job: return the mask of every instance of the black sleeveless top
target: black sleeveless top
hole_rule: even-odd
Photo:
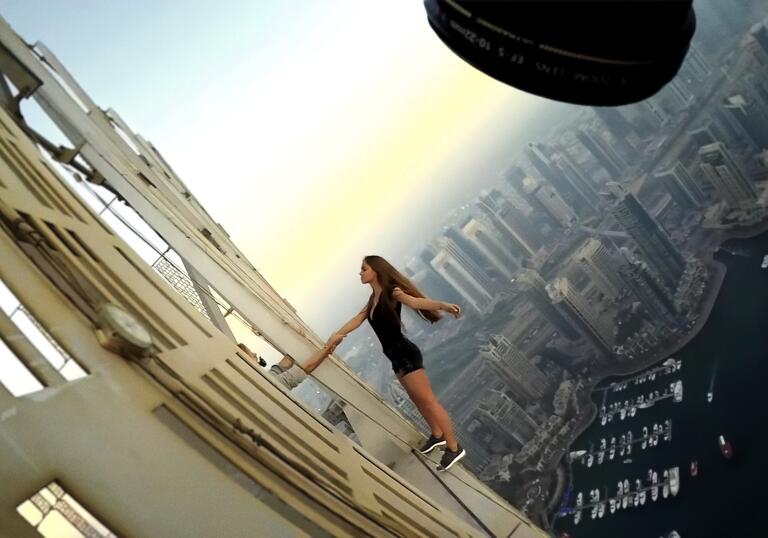
[[[372,312],[368,317],[368,321],[380,341],[383,350],[387,350],[397,343],[405,340],[400,324],[391,319],[380,307],[383,299],[380,297]],[[397,301],[395,307],[398,319],[400,319],[402,303]]]

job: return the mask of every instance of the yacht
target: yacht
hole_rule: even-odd
[[[583,493],[581,492],[579,492],[576,499],[576,506],[577,508],[581,508],[583,505]]]
[[[663,486],[662,487],[662,494],[665,499],[669,496],[669,486],[667,482],[664,482]]]
[[[594,505],[593,507],[590,515],[591,519],[595,519],[597,517],[598,509],[598,505]]]
[[[766,254],[763,259],[761,264],[761,268],[765,269],[768,268],[768,254]]]
[[[679,467],[675,467],[670,470],[670,491],[673,496],[678,494],[680,484],[679,477]]]
[[[628,502],[629,496],[626,492],[621,501],[621,505],[622,509],[626,509],[628,505]]]
[[[646,501],[646,491],[644,490],[640,492],[639,497],[640,505],[644,505]]]
[[[647,475],[647,481],[650,482],[652,481],[653,471],[652,469],[649,469]]]
[[[608,415],[603,414],[601,417],[601,425],[604,426],[606,425],[608,417],[606,416]]]
[[[603,518],[605,513],[605,504],[606,503],[602,502],[598,504],[598,516],[599,518]]]
[[[727,459],[731,459],[733,456],[733,450],[731,444],[725,439],[723,435],[718,436],[718,444],[720,448],[722,455]]]
[[[674,400],[677,404],[677,402],[681,402],[683,399],[683,386],[682,381],[677,381],[674,388]]]
[[[627,458],[623,460],[623,463],[628,464],[633,462],[634,461],[630,458]]]
[[[681,538],[681,536],[676,530],[672,530],[668,535],[667,538]]]
[[[651,498],[653,502],[657,501],[658,497],[658,486],[654,486],[651,490]]]
[[[609,510],[611,514],[615,513],[616,509],[616,500],[613,498],[612,497],[609,501]]]
[[[608,456],[609,460],[613,460],[615,456],[616,450],[615,445],[612,445],[610,448]]]
[[[602,450],[598,452],[597,463],[598,465],[602,464],[604,460],[605,452],[606,451]]]
[[[574,524],[577,525],[578,525],[581,519],[582,512],[580,511],[582,510],[578,510],[575,512],[574,519]]]
[[[713,393],[712,391],[708,391],[706,396],[707,402],[711,403],[713,400]]]
[[[569,455],[571,463],[572,462],[582,458],[588,452],[585,450],[580,450],[576,451],[572,451]]]
[[[594,460],[594,456],[590,453],[587,458],[587,467],[591,467],[593,464]]]
[[[692,461],[690,465],[690,473],[692,477],[694,477],[698,475],[698,462],[696,461]]]
[[[620,497],[622,496],[624,491],[623,484],[620,480],[618,483],[617,494],[617,496]]]

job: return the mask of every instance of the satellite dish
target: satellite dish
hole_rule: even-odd
[[[652,0],[552,1],[424,0],[429,23],[440,38],[451,50],[475,68],[498,80],[523,91],[558,101],[595,106],[615,106],[640,101],[653,95],[676,75],[687,52],[696,24],[691,0]]]

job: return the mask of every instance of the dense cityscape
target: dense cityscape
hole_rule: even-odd
[[[677,79],[649,100],[624,107],[583,109],[574,122],[559,125],[548,140],[529,143],[495,188],[485,189],[452,214],[442,233],[403,263],[406,275],[429,296],[463,304],[466,314],[460,321],[427,326],[413,318],[405,320],[410,336],[422,346],[433,387],[452,417],[468,455],[464,464],[518,506],[544,523],[556,507],[565,486],[566,468],[562,463],[572,442],[596,417],[590,395],[596,383],[609,375],[637,371],[666,357],[689,341],[705,323],[723,276],[711,256],[731,233],[759,229],[768,216],[768,20],[723,17],[724,34],[735,28],[746,28],[727,40],[715,35],[697,35]],[[388,401],[427,432],[427,426],[379,354],[372,332],[351,335],[344,359]],[[325,416],[341,420],[340,407],[331,405]]]

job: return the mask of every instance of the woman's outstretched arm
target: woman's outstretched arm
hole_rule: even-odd
[[[461,309],[459,305],[440,301],[424,297],[414,297],[402,291],[399,287],[395,287],[392,294],[393,298],[410,307],[415,310],[445,311],[453,315],[457,318],[461,315]]]
[[[367,304],[361,311],[330,336],[326,343],[328,345],[337,346],[347,334],[356,329],[365,321],[367,314]]]

